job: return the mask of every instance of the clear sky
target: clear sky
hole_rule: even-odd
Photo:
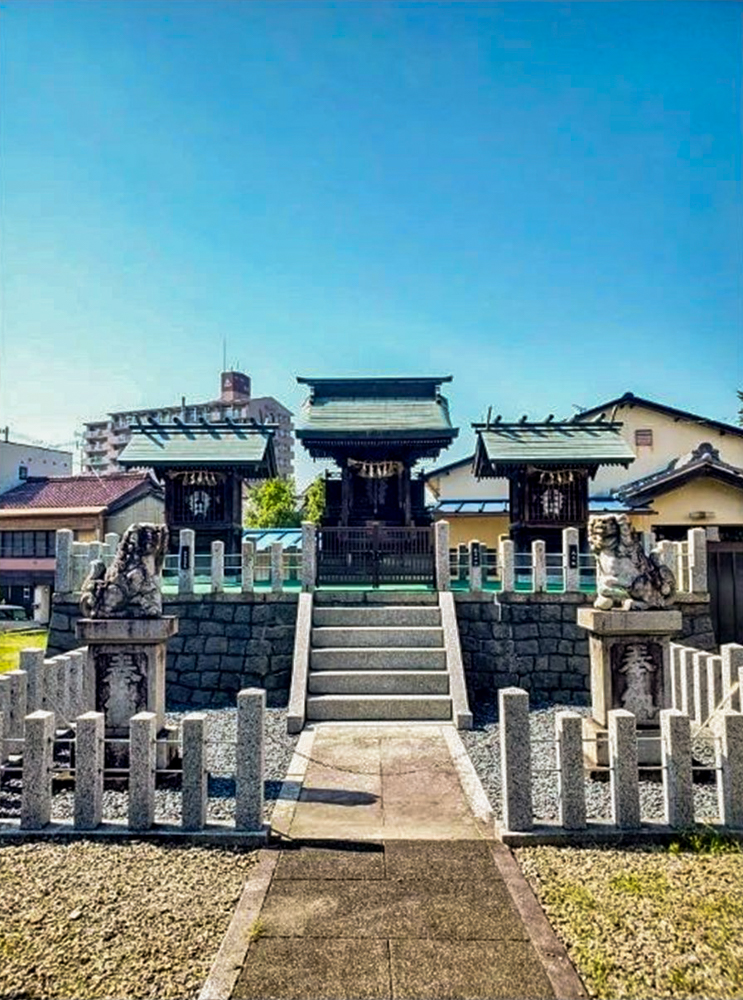
[[[256,395],[273,394],[297,411],[304,394],[295,375],[453,374],[449,401],[461,438],[446,460],[472,449],[470,424],[491,406],[505,418],[562,416],[629,391],[723,420],[735,421],[743,378],[743,205],[741,129],[743,6],[738,2],[542,3],[65,2],[0,2],[0,199],[1,230],[0,426],[53,444],[69,441],[84,421],[118,409],[216,397],[226,337],[228,363],[250,373]]]

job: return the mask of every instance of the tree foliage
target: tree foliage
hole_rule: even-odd
[[[301,522],[301,514],[296,510],[295,487],[293,479],[274,478],[262,482],[250,489],[247,495],[244,520],[247,527],[258,528],[286,528],[299,526]]]
[[[742,406],[738,413],[739,424],[743,427],[743,408]],[[743,403],[743,390],[738,390],[737,394],[740,402]]]
[[[306,491],[303,510],[303,519],[319,524],[324,514],[326,501],[325,481],[323,476],[318,476],[310,485]]]

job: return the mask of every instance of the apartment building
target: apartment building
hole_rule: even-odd
[[[85,423],[82,462],[82,473],[105,475],[122,471],[118,458],[131,438],[131,426],[147,422],[148,418],[163,422],[171,422],[176,418],[186,423],[213,422],[231,420],[237,423],[251,423],[275,425],[275,450],[278,474],[282,476],[292,476],[294,471],[294,434],[291,411],[273,397],[252,397],[250,377],[242,372],[226,371],[221,373],[221,389],[219,399],[200,403],[189,403],[184,396],[180,404],[149,409],[109,413],[107,419]]]

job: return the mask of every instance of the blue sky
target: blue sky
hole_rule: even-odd
[[[18,2],[0,3],[0,213],[2,224],[0,364],[0,422],[20,434],[59,444],[108,410],[214,397],[226,338],[228,361],[251,374],[256,394],[273,394],[297,410],[304,395],[295,375],[452,374],[451,415],[463,429],[447,460],[466,453],[473,440],[467,426],[490,406],[505,417],[559,415],[631,391],[722,420],[735,421],[743,378],[743,206],[741,121],[743,6],[737,2],[428,4],[418,3]]]

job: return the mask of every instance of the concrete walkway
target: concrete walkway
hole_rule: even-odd
[[[493,839],[493,819],[461,742],[451,725],[398,725],[324,724],[302,734],[272,825],[284,839],[279,850],[263,850],[255,878],[250,880],[201,997],[205,1000],[420,1000],[494,1000],[498,998],[569,998],[587,995],[507,848]]]

